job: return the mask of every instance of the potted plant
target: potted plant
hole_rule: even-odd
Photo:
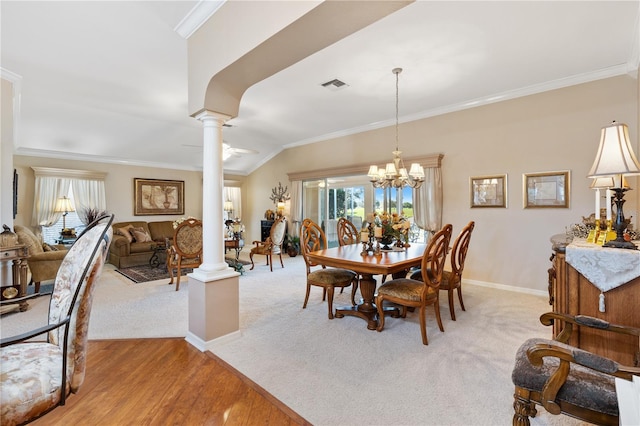
[[[298,255],[299,251],[299,245],[300,241],[299,238],[300,237],[287,235],[286,240],[286,244],[285,245],[287,254],[291,257],[294,257]]]

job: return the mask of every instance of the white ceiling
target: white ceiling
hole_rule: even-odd
[[[286,147],[393,124],[395,119],[395,78],[390,70],[400,66],[400,121],[406,121],[621,74],[638,75],[640,1],[447,1],[418,1],[250,88],[243,97],[238,117],[229,122],[233,127],[224,129],[224,140],[232,146],[256,151],[233,156],[225,162],[225,172],[248,174]],[[187,41],[173,30],[198,2],[194,1],[41,1],[1,1],[1,65],[4,77],[20,82],[21,104],[15,153],[21,154],[201,170],[202,125],[187,111]],[[349,85],[333,91],[319,85],[336,77]]]

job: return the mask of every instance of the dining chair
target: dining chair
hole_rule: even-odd
[[[183,268],[198,268],[202,262],[203,240],[202,221],[192,218],[188,218],[179,224],[175,229],[173,241],[167,248],[167,266],[170,276],[170,282],[167,284],[172,284],[174,277],[174,270],[176,270],[176,290],[178,292]]]
[[[444,269],[440,285],[440,290],[448,292],[448,299],[450,314],[453,321],[456,321],[454,306],[454,292],[457,291],[458,298],[463,311],[466,310],[464,306],[461,289],[462,279],[462,274],[464,267],[466,256],[468,250],[472,232],[475,225],[475,221],[470,221],[462,230],[456,239],[453,245],[450,256],[451,271],[445,270]],[[421,280],[421,269],[412,273],[410,278]]]
[[[279,216],[274,222],[271,227],[269,236],[264,242],[260,241],[253,241],[254,247],[251,249],[249,257],[250,257],[251,265],[250,271],[254,269],[254,265],[253,256],[256,254],[266,256],[267,262],[270,267],[270,270],[273,271],[273,255],[275,254],[279,256],[281,265],[284,268],[282,257],[282,247],[286,232],[286,221],[284,216]]]
[[[108,253],[108,249],[112,236],[111,225],[114,215],[102,217],[88,225],[69,250],[58,269],[49,305],[48,321],[46,325],[13,337],[3,337],[0,342],[0,425],[24,424],[42,416],[59,406],[64,405],[70,393],[77,393],[84,380],[85,374],[89,322],[95,285],[99,278]],[[33,338],[46,333],[46,341],[38,341]]]
[[[315,263],[309,259],[308,253],[319,250],[328,248],[326,236],[318,224],[309,219],[304,219],[300,227],[301,251],[306,265],[307,281],[306,292],[303,309],[307,307],[311,286],[318,286],[323,288],[323,301],[326,299],[328,303],[328,318],[333,320],[333,300],[336,286],[342,288],[352,285],[357,280],[357,276],[355,272],[346,269],[338,268],[327,268],[326,266]],[[355,306],[354,294],[352,293],[351,301],[353,306]],[[316,267],[320,267],[320,269],[311,270]]]
[[[337,228],[338,244],[341,246],[353,244],[359,242],[359,232],[355,225],[349,220],[341,216],[338,220]],[[355,295],[357,291],[358,287],[358,280],[355,280],[352,289],[352,301],[355,301]],[[342,293],[345,288],[341,288],[340,292]]]
[[[433,305],[440,331],[444,332],[439,309],[439,288],[442,277],[444,266],[452,231],[452,224],[447,224],[431,238],[424,252],[421,264],[421,280],[406,278],[396,278],[381,285],[378,289],[375,299],[378,312],[378,324],[377,331],[381,332],[384,328],[385,320],[383,306],[385,301],[401,306],[401,317],[406,318],[407,307],[419,308],[419,319],[423,344],[428,345],[426,330],[426,306]]]

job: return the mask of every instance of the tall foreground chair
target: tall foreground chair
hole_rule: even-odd
[[[406,317],[407,307],[419,308],[419,318],[423,345],[428,345],[426,330],[426,306],[433,305],[440,331],[444,332],[439,309],[439,288],[452,231],[452,225],[447,224],[431,238],[424,253],[421,264],[422,280],[407,278],[397,278],[380,285],[375,300],[378,311],[378,324],[377,331],[383,331],[385,321],[383,303],[387,301],[401,306],[401,317]]]
[[[50,302],[48,324],[15,337],[3,338],[0,343],[0,424],[7,426],[25,423],[41,416],[60,405],[64,405],[69,394],[77,392],[84,380],[88,329],[94,287],[99,277],[107,255],[112,233],[111,224],[113,216],[91,223],[68,252],[59,268]],[[25,340],[47,333],[46,341],[36,342]]]
[[[328,300],[328,318],[333,320],[333,300],[336,287],[344,288],[349,286],[357,280],[357,276],[355,272],[340,268],[327,268],[323,265],[318,265],[309,259],[308,253],[319,250],[328,248],[326,236],[318,224],[309,219],[304,219],[300,228],[301,250],[306,265],[307,279],[306,293],[303,308],[306,308],[310,292],[311,286],[318,286],[323,288],[323,300]],[[354,296],[352,292],[352,304],[355,305]],[[311,270],[319,266],[321,269]]]
[[[254,266],[253,256],[256,254],[261,255],[265,255],[267,260],[267,264],[273,272],[273,255],[277,254],[280,259],[281,266],[284,267],[282,259],[282,243],[283,245],[286,229],[286,222],[284,217],[281,216],[275,220],[271,227],[269,236],[264,242],[258,241],[253,241],[254,246],[250,252],[251,267],[250,270],[253,270]]]
[[[563,331],[553,340],[534,338],[525,341],[517,352],[512,377],[515,388],[513,408],[515,412],[512,422],[514,426],[530,426],[530,417],[537,415],[536,404],[543,406],[547,412],[555,415],[563,413],[594,424],[607,425],[619,425],[619,411],[615,383],[615,377],[631,380],[633,375],[640,375],[640,367],[623,366],[612,360],[567,344],[574,327],[585,327],[640,337],[640,329],[610,324],[603,320],[586,316],[575,316],[559,313],[545,313],[539,318],[543,325],[551,326],[556,321],[562,321],[565,325]]]
[[[202,262],[203,240],[202,221],[193,218],[189,218],[180,223],[176,228],[172,244],[167,247],[167,266],[170,276],[170,280],[169,284],[173,284],[174,274],[174,269],[176,272],[176,291],[179,290],[180,281],[183,268],[198,268]]]

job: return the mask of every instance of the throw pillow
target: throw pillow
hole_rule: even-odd
[[[141,227],[135,227],[130,230],[130,231],[134,238],[136,242],[151,242],[152,240],[149,234]]]
[[[130,231],[134,227],[130,224],[126,226],[121,228],[116,228],[116,234],[124,236],[128,241],[129,243],[133,242],[134,238]]]

